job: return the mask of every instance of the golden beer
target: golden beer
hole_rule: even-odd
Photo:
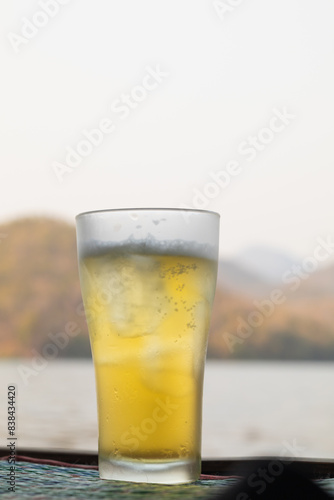
[[[120,246],[116,246],[86,254],[80,260],[81,286],[89,328],[96,375],[99,427],[99,450],[100,462],[117,463],[163,464],[179,462],[190,462],[198,477],[200,470],[202,382],[208,330],[216,280],[216,261],[198,255],[192,255],[181,247],[165,253],[162,249]]]

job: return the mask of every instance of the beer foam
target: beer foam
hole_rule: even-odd
[[[200,243],[193,241],[185,241],[180,239],[168,240],[158,240],[149,233],[146,239],[136,239],[132,235],[125,240],[115,242],[111,241],[91,240],[84,243],[79,249],[79,254],[81,258],[101,256],[109,253],[118,254],[164,255],[187,256],[210,259],[214,260],[217,259],[217,249],[212,245]]]

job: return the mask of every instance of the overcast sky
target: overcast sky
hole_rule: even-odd
[[[269,245],[306,258],[314,248],[318,237],[334,236],[334,0],[220,0],[119,0],[15,0],[0,3],[1,57],[0,102],[1,222],[23,215],[43,214],[61,217],[74,223],[74,216],[83,210],[124,207],[174,207],[204,208],[221,213],[221,254],[230,256],[252,245]]]

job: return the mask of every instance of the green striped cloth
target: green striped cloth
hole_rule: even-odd
[[[15,492],[8,492],[7,475],[9,471],[8,461],[0,461],[1,482],[0,489],[1,498],[18,499],[33,498],[39,500],[51,498],[74,499],[110,499],[133,500],[139,498],[154,500],[187,500],[211,498],[216,495],[220,488],[236,483],[236,479],[231,478],[222,480],[201,480],[194,483],[182,485],[168,485],[146,484],[99,480],[98,470],[58,466],[25,462],[16,462],[15,479]]]
[[[164,500],[185,500],[208,499],[215,497],[217,493],[236,483],[237,479],[233,478],[219,479],[202,479],[192,484],[166,486],[168,485],[146,484],[100,480],[97,470],[26,462],[20,461],[16,462],[15,479],[15,492],[8,492],[9,463],[3,459],[0,463],[0,492],[1,498],[15,499],[19,500],[29,498],[39,500],[52,498],[71,499],[107,499],[133,500],[137,499]],[[316,481],[334,500],[334,478]]]

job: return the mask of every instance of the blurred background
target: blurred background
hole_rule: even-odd
[[[334,84],[334,5],[332,1],[274,0],[172,0],[168,2],[124,0],[119,2],[76,0],[17,0],[0,5],[2,79],[0,83],[1,196],[0,229],[0,328],[1,418],[5,419],[7,384],[17,383],[19,446],[26,448],[97,450],[97,436],[94,379],[86,322],[83,314],[77,268],[74,217],[79,212],[104,208],[149,207],[203,208],[221,213],[220,261],[216,296],[209,339],[204,402],[203,455],[207,457],[247,456],[278,453],[297,442],[300,456],[334,457],[333,421],[334,345],[334,147],[334,101],[331,94]]]

